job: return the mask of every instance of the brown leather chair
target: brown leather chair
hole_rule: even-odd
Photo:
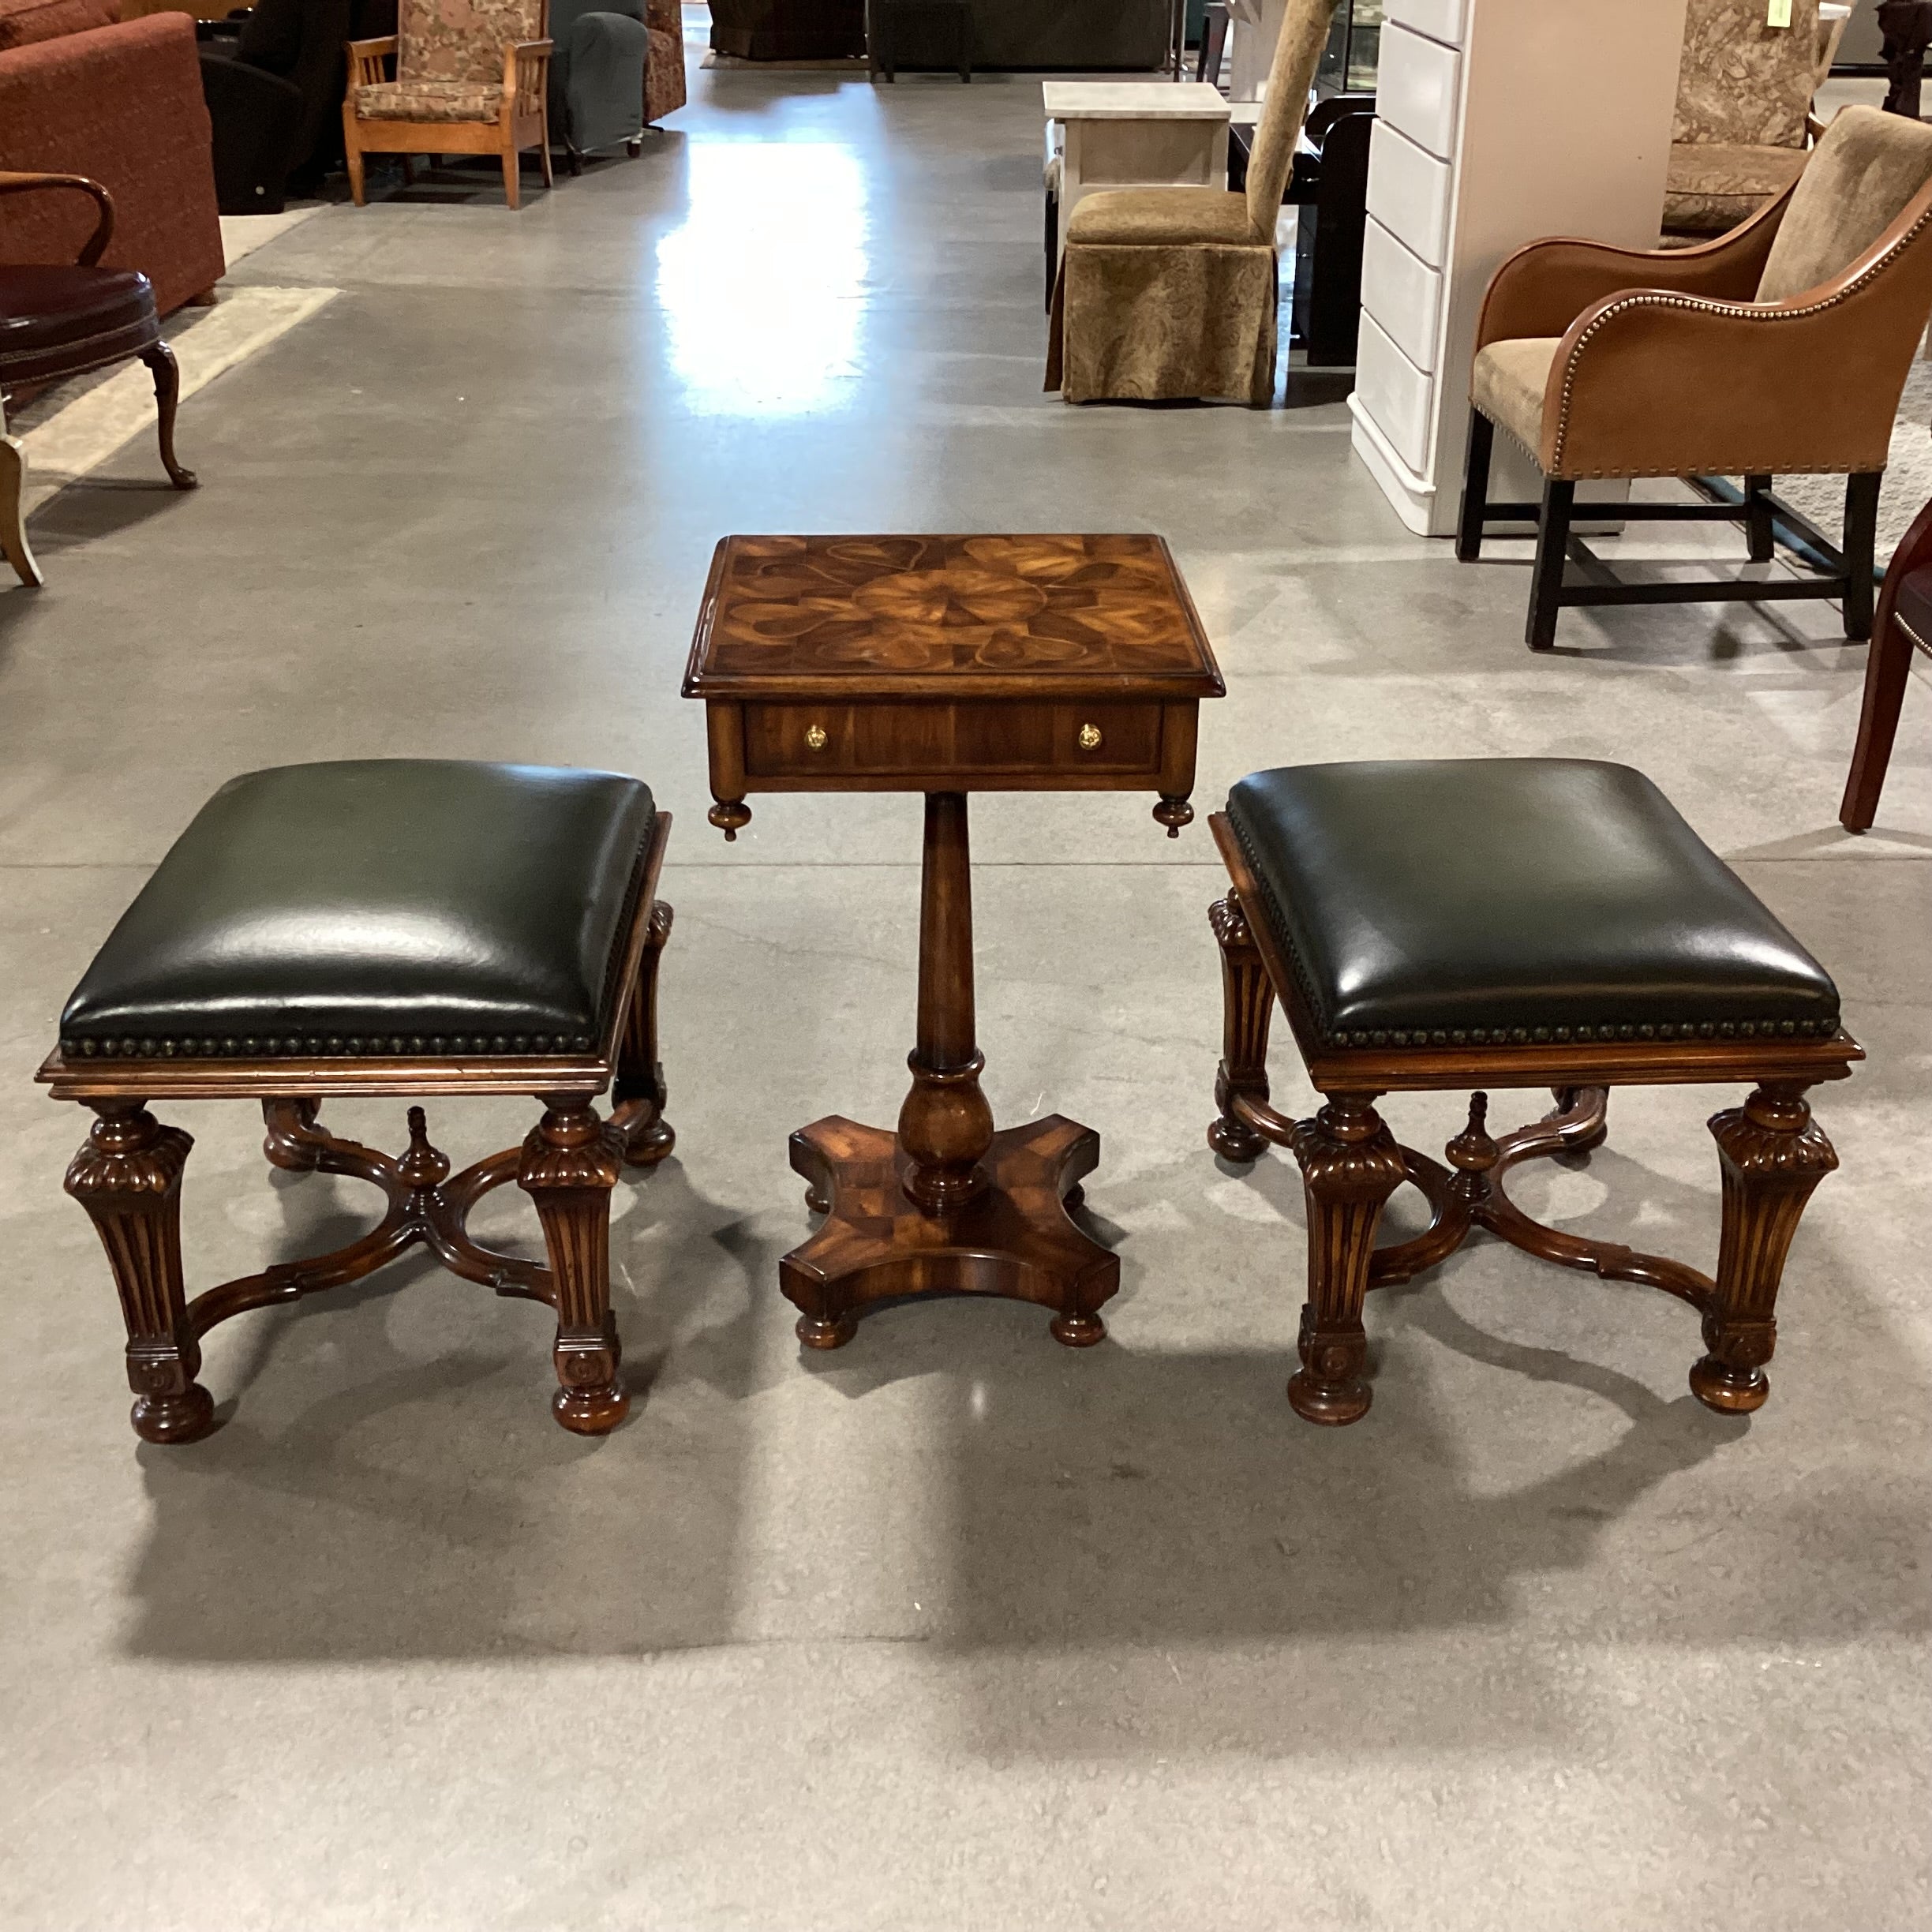
[[[1856,744],[1840,811],[1840,823],[1849,831],[1863,832],[1874,822],[1891,754],[1915,649],[1932,654],[1932,502],[1921,510],[1893,556],[1879,593]]]
[[[99,211],[95,227],[76,264],[0,264],[0,550],[24,583],[36,587],[45,581],[27,541],[23,513],[27,459],[21,441],[5,433],[5,404],[12,395],[138,356],[154,375],[162,460],[176,489],[193,489],[198,479],[176,461],[172,440],[179,387],[178,365],[161,332],[153,289],[144,274],[95,266],[111,238],[114,223],[112,201],[104,187],[80,176],[0,171],[0,196],[48,189],[73,189],[92,196]]]
[[[1842,597],[1848,637],[1870,635],[1878,489],[1905,378],[1932,304],[1932,127],[1862,107],[1843,110],[1812,151],[1798,181],[1754,217],[1714,242],[1654,253],[1565,238],[1534,242],[1507,260],[1490,284],[1478,324],[1458,557],[1474,560],[1488,522],[1537,520],[1539,535],[1526,635],[1532,650],[1551,648],[1559,608],[1567,605]],[[1791,579],[1619,584],[1570,533],[1578,482],[1589,478],[1743,477],[1742,501],[1623,504],[1614,514],[1628,520],[1726,518],[1747,523],[1753,561],[1769,561],[1778,535],[1822,569]],[[1777,474],[1810,473],[1848,477],[1843,548],[1833,545],[1770,494]],[[1499,425],[1530,451],[1545,479],[1541,505],[1489,502],[1488,481],[1493,429]],[[1564,561],[1573,552],[1596,567],[1597,582],[1565,585]]]

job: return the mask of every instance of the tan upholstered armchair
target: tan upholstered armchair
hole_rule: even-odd
[[[1108,189],[1085,196],[1068,221],[1066,245],[1053,296],[1046,387],[1072,402],[1234,397],[1264,408],[1273,400],[1279,275],[1274,236],[1294,149],[1336,0],[1288,0],[1243,194],[1205,187]]]
[[[544,185],[553,185],[546,116],[549,58],[548,0],[401,0],[397,36],[349,43],[349,84],[343,107],[345,148],[353,197],[358,207],[365,203],[363,157],[366,153],[494,153],[500,155],[506,200],[512,210],[520,207],[519,152],[533,145],[540,150]],[[393,80],[384,72],[393,55],[396,70]]]
[[[1477,328],[1467,465],[1457,555],[1475,560],[1487,522],[1537,519],[1538,541],[1526,635],[1531,649],[1549,649],[1562,605],[1842,597],[1848,637],[1870,635],[1878,488],[1904,380],[1932,304],[1932,126],[1856,107],[1833,121],[1794,186],[1732,234],[1702,246],[1652,254],[1563,238],[1533,243],[1507,260],[1490,284]],[[1570,534],[1577,483],[1587,478],[1743,477],[1743,501],[1627,504],[1616,512],[1626,519],[1728,518],[1747,524],[1752,560],[1768,561],[1777,535],[1824,569],[1808,576],[1764,581],[1565,585],[1565,556],[1588,553]],[[1843,546],[1835,546],[1770,494],[1778,474],[1844,474],[1848,478]],[[1545,479],[1541,505],[1489,503],[1487,492],[1493,428],[1512,436],[1534,459]]]

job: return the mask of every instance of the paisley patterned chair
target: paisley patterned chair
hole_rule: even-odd
[[[345,148],[354,203],[365,204],[363,158],[366,153],[494,153],[500,155],[506,199],[512,210],[520,207],[519,155],[525,148],[539,148],[545,188],[552,185],[546,112],[549,58],[548,0],[402,0],[396,36],[350,43],[350,80],[343,107]],[[395,77],[384,71],[393,55]]]
[[[1792,0],[1789,27],[1770,27],[1765,0],[1689,0],[1664,218],[1664,230],[1679,235],[1720,234],[1739,224],[1794,183],[1805,163],[1812,97],[1828,69],[1841,21],[1821,24],[1819,0]]]

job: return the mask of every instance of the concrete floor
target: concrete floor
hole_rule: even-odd
[[[1405,534],[1351,455],[1334,385],[1297,376],[1282,409],[1069,409],[1042,395],[1035,86],[711,74],[642,160],[603,164],[508,215],[494,191],[440,185],[321,215],[249,258],[237,281],[345,293],[184,406],[181,447],[205,485],[170,495],[144,438],[36,519],[46,590],[0,590],[0,1028],[4,1359],[0,1923],[82,1929],[924,1928],[1923,1928],[1932,1919],[1932,1699],[1927,1679],[1932,1325],[1924,1290],[1932,804],[1926,691],[1914,690],[1878,833],[1852,841],[1834,824],[1864,657],[1815,606],[1569,614],[1550,659],[1526,654],[1521,547],[1475,568]],[[1104,1137],[1089,1200],[1124,1256],[1107,1346],[1069,1355],[1024,1305],[957,1303],[882,1313],[840,1354],[802,1359],[775,1264],[807,1227],[785,1134],[823,1112],[890,1120],[911,1035],[918,801],[766,798],[736,847],[706,828],[702,721],[676,687],[712,544],[731,529],[1158,529],[1181,557],[1232,686],[1204,715],[1200,800],[1258,766],[1359,755],[1575,753],[1640,762],[1838,975],[1870,1061],[1819,1107],[1841,1155],[1792,1256],[1771,1404],[1748,1422],[1709,1414],[1686,1391],[1697,1324],[1668,1297],[1554,1271],[1491,1243],[1370,1307],[1376,1406],[1351,1430],[1312,1430],[1283,1401],[1304,1269],[1299,1190],[1282,1156],[1236,1177],[1205,1149],[1219,1000],[1205,908],[1222,886],[1204,826],[1169,844],[1139,799],[992,798],[975,804],[982,1044],[1000,1118],[1061,1110]],[[625,1428],[593,1445],[552,1425],[545,1320],[420,1267],[218,1331],[205,1371],[227,1424],[193,1448],[146,1448],[126,1430],[116,1305],[93,1234],[59,1184],[83,1122],[29,1084],[65,994],[125,900],[208,792],[234,771],[301,758],[419,753],[606,765],[645,774],[676,814],[664,1008],[677,1156],[619,1198],[612,1260],[636,1406]],[[1678,1090],[1623,1096],[1588,1170],[1522,1178],[1531,1211],[1712,1263],[1718,1176],[1702,1121],[1724,1095]],[[194,1286],[346,1237],[369,1204],[354,1184],[269,1174],[245,1106],[170,1109],[197,1136],[185,1216]],[[432,1123],[461,1158],[520,1136],[527,1107],[444,1102]],[[1426,1146],[1458,1124],[1446,1096],[1395,1106],[1398,1130]],[[365,1104],[338,1120],[393,1146],[401,1108]],[[1307,1099],[1283,1052],[1278,1103]]]

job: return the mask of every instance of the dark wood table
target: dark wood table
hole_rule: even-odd
[[[833,1349],[851,1339],[858,1310],[882,1300],[961,1291],[1017,1297],[1054,1309],[1053,1335],[1068,1346],[1091,1346],[1106,1334],[1098,1310],[1118,1289],[1118,1259],[1076,1226],[1066,1212],[1099,1158],[1098,1134],[1058,1114],[997,1133],[978,1078],[984,1062],[975,1043],[967,794],[975,790],[1155,792],[1155,817],[1174,837],[1191,818],[1198,702],[1225,690],[1196,612],[1163,540],[1144,535],[728,537],[717,549],[683,689],[706,703],[713,823],[734,839],[751,792],[919,792],[926,794],[916,1043],[897,1134],[833,1115],[793,1134],[790,1156],[823,1223],[781,1264],[782,1292],[803,1311],[796,1332],[807,1346]]]

